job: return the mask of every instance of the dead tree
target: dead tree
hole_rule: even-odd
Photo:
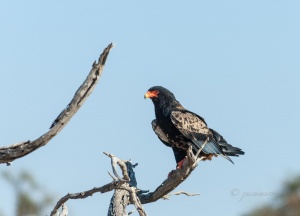
[[[183,194],[189,196],[194,196],[200,194],[191,194],[184,191],[174,192],[176,193],[169,193],[172,191],[187,178],[203,158],[193,154],[192,148],[187,149],[187,156],[181,169],[177,169],[172,171],[166,180],[165,180],[152,192],[142,190],[137,187],[137,182],[133,168],[138,164],[133,164],[129,161],[122,160],[111,154],[104,152],[104,154],[111,158],[111,162],[113,174],[109,173],[112,178],[112,182],[109,183],[100,187],[95,187],[92,189],[78,193],[68,194],[61,198],[57,203],[49,216],[54,216],[58,214],[59,208],[62,207],[62,210],[59,216],[66,216],[65,211],[66,208],[65,203],[70,199],[83,199],[93,195],[95,193],[105,193],[114,190],[114,193],[111,199],[107,216],[117,216],[130,215],[133,211],[126,213],[126,207],[130,204],[134,205],[140,216],[147,216],[142,204],[145,204],[155,202],[160,199],[169,199],[170,196]],[[117,164],[122,171],[122,177],[120,177],[116,170]],[[198,152],[199,154],[206,143],[204,143]]]
[[[79,109],[94,89],[99,80],[104,68],[105,63],[109,53],[113,46],[113,44],[109,44],[104,50],[99,58],[98,63],[95,61],[92,66],[92,68],[86,79],[76,92],[73,98],[67,106],[58,116],[53,122],[50,127],[50,130],[35,140],[33,141],[26,141],[17,143],[7,147],[0,147],[0,164],[5,163],[8,165],[10,165],[12,161],[25,156],[45,145],[55,136],[60,132],[69,121]]]
[[[65,216],[68,214],[68,209],[65,203],[70,199],[83,199],[93,195],[95,193],[104,193],[114,191],[108,210],[108,216],[117,216],[130,215],[133,211],[127,213],[126,208],[129,204],[133,204],[140,215],[145,216],[146,213],[143,207],[143,204],[154,202],[160,199],[169,199],[170,196],[175,195],[184,194],[188,196],[193,196],[199,194],[192,194],[182,191],[171,193],[174,189],[186,179],[196,167],[198,163],[202,158],[198,158],[199,154],[206,143],[206,141],[199,150],[196,155],[194,155],[191,148],[187,150],[187,156],[181,169],[177,169],[171,172],[168,178],[161,183],[153,192],[142,190],[137,187],[137,182],[133,168],[138,164],[132,164],[130,161],[122,160],[112,154],[104,152],[111,160],[113,174],[109,173],[113,181],[100,187],[95,187],[86,191],[66,195],[59,200],[50,214],[52,216],[56,215]],[[104,68],[105,63],[109,53],[113,46],[113,44],[109,44],[100,56],[98,62],[94,62],[91,70],[86,79],[76,92],[70,103],[66,107],[51,124],[49,131],[33,141],[26,141],[17,143],[7,147],[0,147],[0,164],[5,164],[10,165],[12,161],[25,156],[45,145],[55,136],[60,132],[82,105],[87,98],[92,92],[99,80]],[[117,173],[116,168],[117,164],[119,166],[122,172],[122,177]],[[58,212],[61,207],[61,213]]]

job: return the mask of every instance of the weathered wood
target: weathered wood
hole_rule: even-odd
[[[95,187],[92,189],[85,191],[71,194],[69,193],[60,199],[55,206],[50,215],[51,216],[53,216],[57,214],[58,209],[70,199],[83,199],[93,195],[95,193],[99,193],[97,192],[104,193],[105,193],[113,190],[119,187],[119,182],[112,182],[110,183],[105,185],[101,187]]]
[[[187,151],[187,156],[185,160],[181,169],[177,169],[172,171],[167,179],[163,181],[161,185],[156,188],[155,191],[145,194],[138,194],[138,196],[142,204],[144,204],[154,202],[162,198],[171,192],[187,178],[197,166],[197,164],[200,160],[197,159],[194,155],[191,148]]]
[[[194,155],[192,151],[192,148],[190,147],[187,152],[187,156],[185,160],[181,169],[177,169],[172,171],[169,175],[169,176],[161,185],[157,187],[155,191],[145,194],[142,193],[138,195],[141,202],[143,204],[154,202],[158,200],[159,199],[163,198],[167,195],[183,182],[192,172],[197,166],[199,161],[200,161],[204,158],[199,158]],[[206,143],[206,141],[201,147],[197,153],[196,155],[199,155],[199,151],[200,153]],[[180,193],[183,194],[185,193]]]
[[[94,193],[99,192],[103,193],[115,190],[110,203],[107,216],[119,216],[128,215],[126,212],[126,207],[130,204],[134,204],[140,216],[147,216],[143,208],[142,204],[145,204],[157,201],[159,199],[168,199],[170,196],[184,194],[188,196],[194,196],[200,194],[192,194],[182,191],[176,193],[168,194],[172,191],[188,177],[197,166],[198,162],[204,158],[198,158],[194,155],[191,146],[187,152],[187,157],[183,164],[181,169],[177,169],[172,171],[167,179],[152,192],[145,191],[138,189],[135,174],[133,169],[137,164],[133,165],[130,161],[124,161],[109,153],[103,153],[111,158],[112,169],[115,176],[110,174],[114,181],[95,190],[94,189],[80,193],[72,194],[68,194],[59,200],[51,214],[51,216],[56,214],[59,208],[69,199],[78,199],[85,198],[92,195]],[[123,175],[121,178],[116,172],[116,165],[119,165]],[[205,143],[199,150],[200,152],[205,144]]]
[[[126,206],[132,203],[138,202],[134,196],[136,193],[136,182],[133,169],[136,165],[132,165],[130,161],[125,161],[118,158],[111,154],[104,152],[104,154],[111,158],[111,163],[113,171],[114,170],[116,169],[116,165],[120,165],[119,166],[122,171],[123,175],[122,179],[115,171],[114,172],[115,176],[110,175],[113,179],[113,181],[101,187],[94,188],[83,192],[68,194],[61,198],[57,203],[49,216],[56,216],[59,209],[61,207],[70,199],[83,199],[93,195],[95,193],[105,193],[110,191],[115,190],[115,191],[110,203],[108,213],[109,216],[113,216],[126,215]],[[143,208],[138,207],[142,212]],[[139,203],[135,205],[139,207]],[[129,198],[133,196],[133,199]],[[141,215],[144,216],[145,214]]]
[[[111,199],[108,211],[107,216],[120,216],[127,215],[126,210],[126,208],[130,203],[129,197],[130,195],[128,191],[121,189],[116,189]]]
[[[3,163],[9,164],[13,161],[19,158],[23,157],[41,147],[47,144],[52,138],[58,134],[69,121],[82,105],[90,94],[91,94],[99,80],[100,77],[103,71],[106,60],[110,51],[114,44],[109,44],[104,50],[99,58],[98,63],[94,62],[91,70],[86,79],[76,92],[72,100],[53,122],[51,126],[49,131],[33,141],[28,141],[17,143],[7,147],[0,147],[0,164]]]

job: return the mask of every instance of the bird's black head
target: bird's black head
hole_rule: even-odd
[[[146,98],[150,98],[153,101],[154,105],[160,105],[160,106],[164,104],[165,105],[171,104],[172,102],[176,101],[174,94],[167,89],[161,86],[153,86],[155,87],[151,87],[144,96],[145,100]]]

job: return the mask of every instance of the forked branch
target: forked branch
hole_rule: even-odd
[[[162,184],[158,186],[154,192],[145,191],[138,189],[133,168],[137,165],[132,165],[130,161],[126,161],[122,160],[111,154],[103,152],[104,154],[111,158],[111,163],[114,175],[114,176],[110,174],[113,179],[111,183],[105,185],[99,188],[95,188],[84,192],[73,194],[68,194],[59,200],[51,213],[51,216],[56,214],[59,208],[69,199],[81,199],[90,196],[94,193],[98,192],[103,193],[115,190],[115,192],[113,196],[109,207],[108,216],[113,216],[126,215],[126,206],[129,204],[134,204],[140,216],[145,216],[146,214],[143,208],[142,204],[144,204],[157,201],[159,199],[168,199],[170,196],[184,194],[188,196],[195,196],[200,194],[192,194],[182,191],[174,193],[169,194],[172,191],[187,178],[196,167],[197,167],[198,163],[203,158],[197,158],[193,153],[192,148],[187,149],[187,155],[186,159],[183,164],[181,169],[173,170],[171,174]],[[123,177],[120,177],[117,173],[116,168],[116,164],[120,167]],[[124,197],[128,197],[128,200],[124,199]]]

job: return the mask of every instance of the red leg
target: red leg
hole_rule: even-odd
[[[185,158],[181,160],[181,161],[177,163],[177,165],[176,169],[181,169],[186,158],[185,156]],[[170,178],[175,171],[176,170],[172,170],[168,175],[168,178]]]
[[[183,159],[179,162],[178,161],[177,168],[177,169],[181,169],[186,158],[186,157]]]

